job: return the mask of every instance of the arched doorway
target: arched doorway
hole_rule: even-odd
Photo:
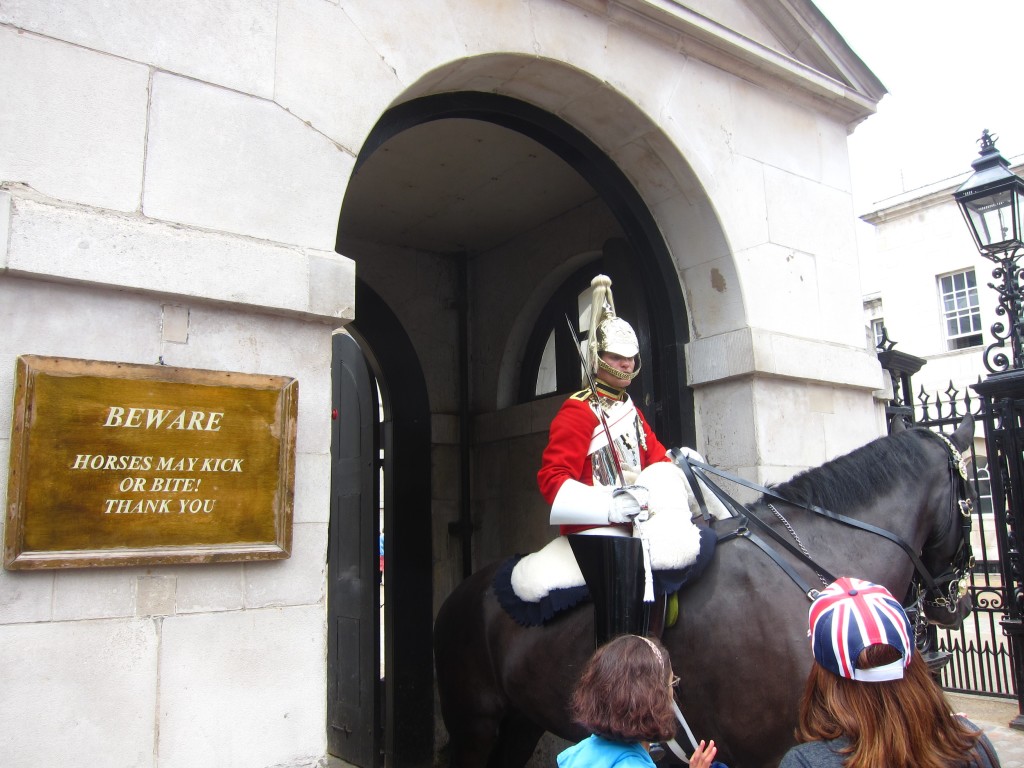
[[[427,766],[433,762],[433,683],[431,645],[427,642],[432,624],[430,580],[421,577],[431,569],[430,530],[430,423],[425,388],[409,339],[391,311],[369,287],[357,280],[356,295],[360,319],[349,328],[352,338],[335,338],[333,365],[335,424],[332,434],[332,496],[328,571],[328,738],[330,752],[361,768],[380,765]],[[387,568],[385,604],[378,602],[377,562],[378,520],[382,506]],[[384,626],[385,678],[380,680],[378,627]]]
[[[615,263],[617,300],[644,310],[645,411],[667,444],[693,444],[693,395],[685,385],[684,347],[689,329],[677,273],[655,220],[628,179],[598,147],[561,118],[515,99],[480,92],[428,96],[396,106],[381,118],[360,153],[339,221],[337,250],[355,261],[359,277],[354,328],[371,355],[392,354],[389,338],[377,325],[385,315],[409,342],[390,370],[402,378],[402,360],[422,374],[418,385],[403,379],[401,390],[421,398],[427,428],[425,449],[403,455],[403,471],[416,464],[427,476],[426,492],[414,509],[400,508],[386,534],[387,542],[405,540],[405,555],[388,550],[387,602],[394,645],[387,658],[386,729],[394,728],[396,708],[413,697],[433,697],[430,633],[433,611],[454,584],[473,568],[478,553],[517,545],[495,533],[489,499],[482,497],[491,454],[477,450],[495,412],[503,421],[522,419],[523,402],[504,402],[497,393],[498,359],[524,358],[542,309],[563,281],[601,264]],[[533,435],[510,435],[512,461],[499,460],[502,483],[515,485],[522,497],[538,496],[529,469]],[[546,238],[552,224],[573,236],[549,256]],[[531,263],[506,253],[537,239]],[[412,615],[399,608],[415,601],[418,611]],[[528,327],[521,333],[510,330],[524,319]],[[404,588],[396,571],[408,568]],[[382,382],[392,378],[380,363]],[[432,732],[424,738],[432,750]]]
[[[658,432],[673,444],[693,444],[692,394],[686,387],[684,345],[689,339],[687,312],[676,267],[652,213],[625,174],[598,146],[560,117],[520,100],[492,93],[460,92],[421,97],[395,106],[381,117],[360,152],[339,222],[338,251],[354,258],[360,267],[360,246],[352,242],[380,236],[380,219],[376,219],[376,235],[368,235],[358,222],[375,219],[378,212],[401,215],[398,207],[381,201],[389,194],[374,179],[376,157],[391,152],[393,139],[423,126],[448,121],[470,121],[498,126],[534,141],[575,172],[614,216],[630,255],[632,268],[618,270],[632,282],[627,288],[657,321],[650,325],[651,366],[656,370],[653,422]],[[456,259],[473,255],[472,233],[463,238],[451,238],[443,245],[433,238],[428,248]],[[417,231],[404,233],[388,232],[388,238],[404,247],[415,247]],[[406,161],[390,159],[379,163],[384,173],[392,173]],[[460,140],[470,144],[475,140],[463,134]]]

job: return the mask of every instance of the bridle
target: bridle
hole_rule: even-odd
[[[959,601],[968,593],[969,574],[975,565],[971,541],[974,508],[965,460],[959,450],[941,433],[931,432],[942,441],[948,452],[950,482],[951,518],[960,522],[961,539],[958,547],[947,569],[937,576],[933,577],[930,589],[926,589],[915,576],[911,589],[916,592],[916,602],[936,608],[943,608],[955,614]],[[945,585],[944,589],[937,587],[935,583]]]
[[[866,531],[892,541],[902,549],[913,564],[915,572],[909,592],[915,596],[912,605],[944,608],[954,614],[960,600],[967,592],[969,574],[974,565],[970,536],[972,526],[973,504],[964,457],[944,435],[929,431],[928,433],[940,439],[947,451],[950,480],[951,515],[959,519],[961,536],[958,548],[946,569],[934,576],[911,545],[892,531],[810,504],[804,504],[785,497],[770,489],[704,463],[692,460],[681,453],[674,453],[672,459],[686,474],[705,519],[710,519],[697,479],[701,480],[741,521],[735,531],[719,536],[720,542],[733,538],[746,538],[757,546],[783,570],[813,602],[820,590],[809,586],[791,565],[759,535],[752,530],[751,525],[817,573],[824,583],[834,581],[835,577],[811,558],[788,522],[772,505],[767,505],[782,521],[799,546],[795,546],[782,534],[727,494],[707,477],[708,472],[760,493],[764,496],[801,508],[849,527]]]

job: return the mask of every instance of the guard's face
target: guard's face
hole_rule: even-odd
[[[632,373],[635,366],[635,358],[631,357],[626,357],[610,352],[604,352],[599,355],[609,366],[625,373]],[[610,373],[602,369],[597,369],[596,378],[605,383],[615,388],[622,389],[628,387],[630,381],[617,378]]]

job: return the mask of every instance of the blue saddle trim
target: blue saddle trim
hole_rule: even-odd
[[[564,611],[568,610],[589,599],[589,592],[586,586],[574,587],[554,590],[537,602],[522,601],[515,593],[511,584],[511,575],[514,568],[523,555],[517,554],[504,561],[497,570],[491,584],[498,602],[510,617],[522,626],[529,627],[543,625]],[[653,576],[655,595],[671,594],[698,577],[711,562],[717,543],[717,535],[709,529],[701,527],[699,552],[696,560],[692,565],[679,569],[654,571]]]

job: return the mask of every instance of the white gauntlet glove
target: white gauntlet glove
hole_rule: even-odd
[[[684,446],[667,450],[667,454],[672,461],[678,463],[679,458],[686,458],[692,461],[696,461],[702,463],[707,463],[703,456],[693,449]]]
[[[650,515],[648,507],[649,494],[648,489],[642,486],[633,485],[614,490],[608,512],[608,523],[619,524],[637,522],[643,522],[649,519]]]

